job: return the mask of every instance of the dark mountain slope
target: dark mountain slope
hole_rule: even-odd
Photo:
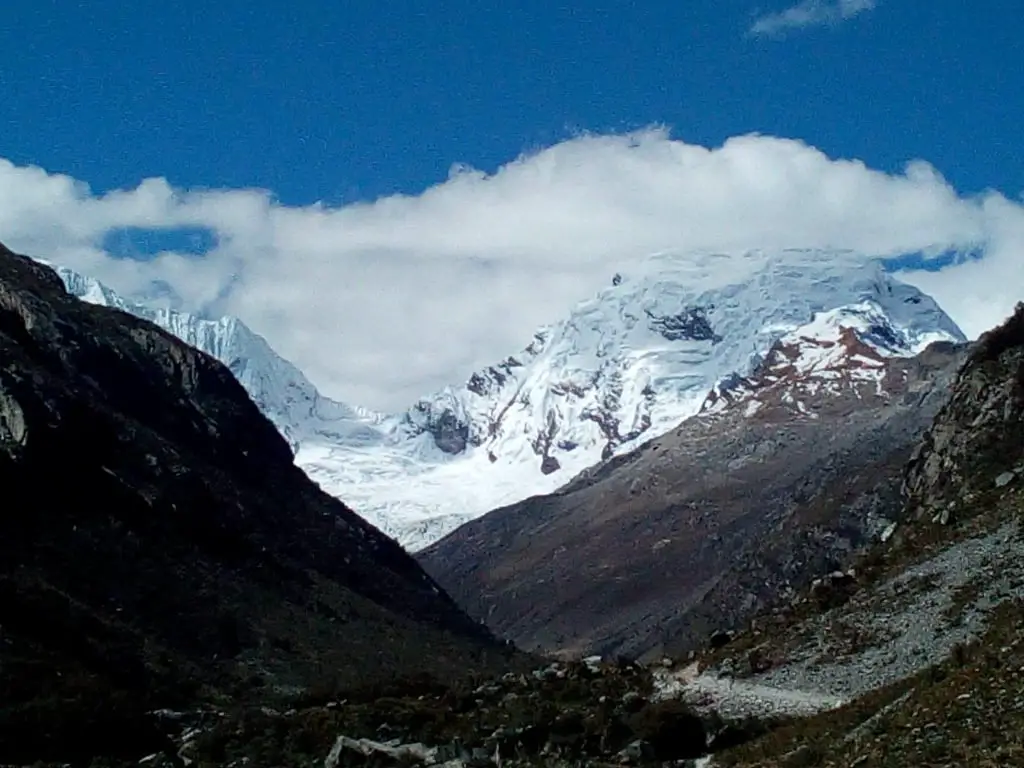
[[[288,446],[223,366],[151,324],[118,311],[91,306],[69,296],[52,270],[0,247],[0,553],[0,760],[75,756],[106,748],[100,721],[221,695],[274,697],[314,684],[359,685],[425,672],[443,678],[500,667],[508,660],[496,641],[453,603],[400,547],[315,486],[293,463]],[[141,749],[149,731],[121,726],[121,749]]]
[[[983,335],[974,346],[961,374],[956,381],[950,397],[927,432],[908,469],[904,491],[910,501],[913,515],[944,523],[969,516],[982,495],[996,493],[1024,475],[1024,366],[1024,304],[1018,304],[1015,314],[1002,325]]]
[[[801,347],[775,349],[752,378],[734,383],[723,405],[721,392],[708,397],[708,412],[684,422],[677,430],[581,475],[559,492],[500,509],[466,525],[417,556],[426,568],[471,614],[525,648],[571,653],[677,654],[702,645],[711,631],[739,627],[760,610],[834,568],[883,532],[899,515],[902,468],[941,404],[964,348],[935,344],[915,359],[881,359],[849,332],[835,347],[806,339]],[[824,353],[836,360],[827,370],[801,364]]]

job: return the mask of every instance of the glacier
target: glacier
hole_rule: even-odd
[[[94,303],[112,306],[148,319],[225,363],[293,448],[296,463],[323,488],[411,550],[421,549],[470,519],[533,495],[555,492],[582,471],[660,435],[706,409],[707,397],[728,382],[752,373],[777,342],[817,338],[825,349],[843,328],[851,328],[879,356],[911,356],[935,341],[964,341],[964,334],[931,298],[887,273],[882,262],[851,258],[848,253],[817,250],[751,252],[739,267],[717,268],[716,255],[666,252],[640,260],[629,270],[618,273],[596,297],[578,304],[562,321],[539,330],[521,351],[472,374],[466,382],[422,398],[401,414],[380,414],[323,397],[305,376],[237,318],[208,319],[127,300],[91,278],[56,267],[70,293]]]
[[[204,319],[188,313],[162,308],[155,308],[126,299],[98,281],[65,267],[47,264],[55,269],[70,294],[90,303],[116,308],[152,322],[191,345],[214,357],[228,367],[250,396],[288,442],[294,454],[303,444],[319,440],[372,445],[381,437],[377,427],[388,419],[385,415],[335,401],[323,396],[301,371],[274,352],[267,341],[235,317]]]

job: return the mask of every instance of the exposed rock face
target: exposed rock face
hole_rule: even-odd
[[[677,314],[659,316],[647,310],[647,314],[650,319],[650,328],[670,341],[710,341],[714,343],[721,341],[721,336],[715,333],[708,318],[707,312],[705,308],[697,306],[685,308]]]
[[[905,490],[914,515],[946,523],[969,511],[971,495],[1024,480],[1024,304],[1018,304],[1015,314],[1003,325],[983,335],[974,346],[953,387],[950,399],[943,407],[915,453],[906,475]]]
[[[70,298],[53,270],[0,247],[0,481],[5,494],[0,516],[0,761],[75,758],[88,753],[106,697],[116,695],[134,713],[194,700],[196,689],[270,691],[331,679],[345,685],[422,672],[453,677],[498,660],[497,643],[454,604],[403,550],[343,505],[318,489],[293,463],[289,446],[224,366],[148,322]]]
[[[429,403],[421,401],[414,406],[406,416],[408,431],[414,433],[425,432],[431,435],[436,446],[446,454],[458,454],[466,449],[470,438],[469,426],[464,416],[458,412],[456,405]]]
[[[963,345],[935,344],[916,358],[883,358],[840,328],[834,341],[807,341],[795,347],[780,341],[758,371],[706,402],[704,411],[664,436],[584,472],[559,492],[500,509],[464,526],[420,554],[420,561],[473,615],[526,648],[569,653],[677,654],[703,644],[713,631],[737,628],[760,610],[818,577],[834,571],[852,552],[884,534],[901,513],[900,486],[905,463],[947,395],[949,384],[965,352]]]

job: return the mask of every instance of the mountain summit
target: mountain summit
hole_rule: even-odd
[[[793,250],[747,254],[738,273],[735,258],[668,253],[642,260],[633,271],[616,274],[606,289],[573,309],[564,321],[539,330],[523,350],[472,374],[464,384],[424,397],[402,414],[386,416],[331,401],[238,319],[207,320],[128,303],[108,290],[67,270],[59,271],[70,291],[86,300],[114,304],[148,318],[226,363],[291,444],[298,464],[325,489],[411,549],[419,549],[490,509],[558,489],[588,467],[632,449],[703,410],[716,412],[741,399],[752,413],[757,407],[750,393],[781,380],[822,387],[847,376],[868,384],[882,376],[881,360],[915,355],[933,341],[963,341],[964,335],[931,298],[891,276],[882,266],[839,251]]]

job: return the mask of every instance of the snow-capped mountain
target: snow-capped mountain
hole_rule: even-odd
[[[851,260],[818,251],[789,251],[748,259],[749,270],[713,280],[707,258],[697,264],[686,254],[662,254],[645,260],[629,273],[618,274],[598,296],[575,307],[564,321],[538,331],[524,350],[470,376],[467,382],[422,399],[401,415],[383,416],[325,399],[296,368],[277,356],[264,340],[235,319],[205,320],[167,310],[153,310],[123,300],[96,283],[62,269],[61,274],[71,293],[147,317],[226,363],[296,449],[296,461],[316,482],[411,549],[420,549],[470,519],[532,495],[554,491],[584,469],[661,434],[702,410],[713,412],[752,395],[774,375],[827,384],[834,376],[870,379],[873,359],[916,354],[934,340],[963,340],[963,334],[933,300],[885,272],[880,264],[850,267]]]
[[[912,355],[936,339],[962,339],[960,330],[929,297],[887,275],[880,264],[854,270],[825,263],[820,252],[789,252],[766,260],[755,273],[699,293],[691,288],[676,254],[650,258],[636,276],[615,275],[614,284],[592,300],[579,305],[562,324],[540,331],[522,353],[472,375],[464,387],[447,390],[417,403],[407,416],[412,431],[432,431],[441,450],[458,453],[466,446],[481,446],[494,462],[514,458],[530,461],[546,475],[583,454],[586,466],[668,428],[695,412],[713,386],[751,372],[778,340],[798,348],[817,338],[826,346],[845,328],[852,328],[879,356]],[[819,369],[828,359],[809,360],[804,363]]]
[[[213,356],[228,367],[267,417],[271,420],[295,451],[308,442],[320,440],[359,444],[373,444],[382,438],[377,426],[387,420],[384,415],[334,401],[321,395],[310,381],[293,365],[278,355],[265,340],[236,318],[203,319],[187,313],[161,308],[153,308],[126,299],[96,280],[63,267],[49,265],[54,267],[70,293],[90,303],[117,308],[148,320],[167,330],[187,343]]]

